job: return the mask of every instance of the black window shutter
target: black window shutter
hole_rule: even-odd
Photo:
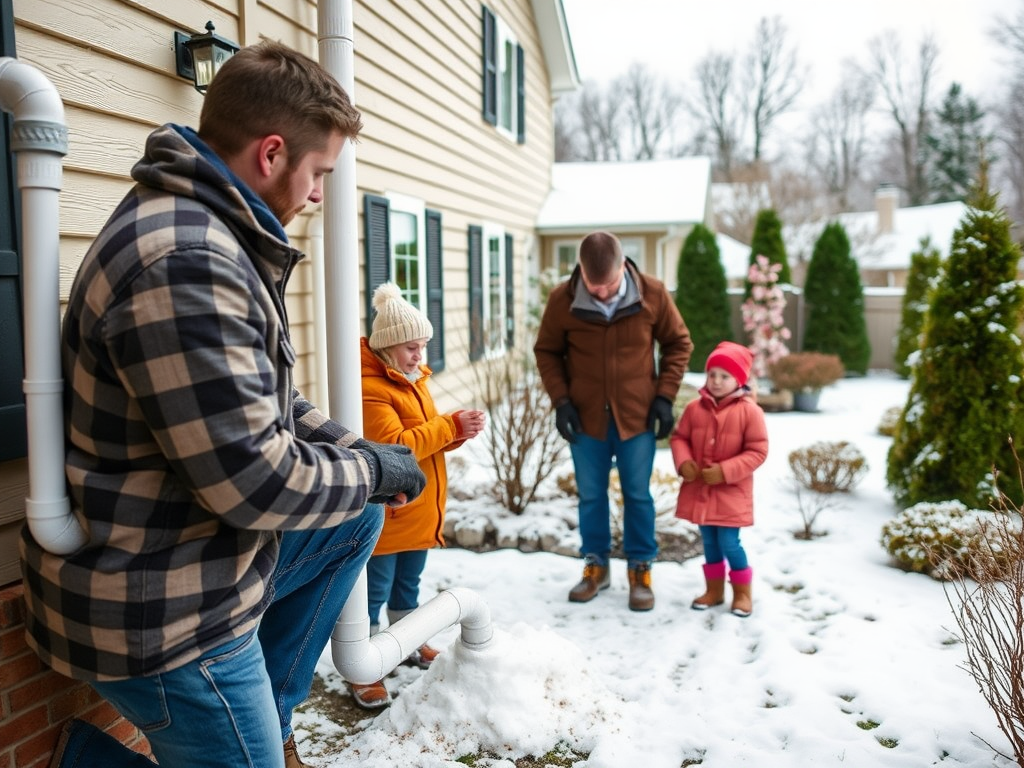
[[[514,272],[513,244],[514,240],[512,235],[506,233],[505,238],[505,280],[506,324],[506,345],[508,349],[514,348],[515,333],[514,310],[514,284],[513,280]]]
[[[471,225],[468,229],[468,247],[469,295],[469,358],[471,362],[481,359],[484,353],[483,310],[482,232],[482,226]]]
[[[445,368],[444,351],[444,309],[443,276],[442,216],[438,210],[425,209],[427,309],[426,314],[433,327],[433,336],[427,346],[427,363],[434,372],[440,372]]]
[[[483,99],[482,113],[484,121],[492,125],[497,125],[497,42],[495,16],[486,6],[482,6],[482,31],[483,39],[482,43]]]
[[[10,146],[13,122],[12,115],[0,112],[0,357],[3,361],[0,371],[0,433],[4,436],[0,443],[0,462],[27,456],[26,411],[22,383],[24,377],[23,348],[23,325],[19,250],[20,201],[16,185],[15,165]],[[0,56],[15,58],[13,0],[0,0]]]
[[[364,196],[365,256],[366,294],[366,335],[370,336],[373,320],[372,297],[376,287],[389,280],[391,251],[389,217],[390,206],[388,198],[367,194]]]
[[[521,144],[525,143],[525,92],[524,51],[521,45],[517,45],[516,51],[517,63],[517,88],[516,92],[517,106],[517,143]]]

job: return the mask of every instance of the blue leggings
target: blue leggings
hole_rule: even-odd
[[[708,564],[713,564],[728,560],[730,570],[742,570],[748,567],[748,560],[744,549],[740,541],[740,528],[736,527],[714,526],[699,526],[700,533],[702,538],[705,559]]]

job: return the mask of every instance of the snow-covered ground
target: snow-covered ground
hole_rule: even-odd
[[[588,756],[576,768],[677,768],[698,763],[706,768],[810,766],[913,767],[936,765],[1003,767],[1016,764],[995,755],[986,742],[1008,754],[1012,751],[971,677],[961,667],[965,657],[941,583],[892,568],[879,542],[881,526],[897,512],[883,480],[889,439],[876,432],[884,410],[904,403],[909,384],[885,374],[845,380],[823,391],[820,413],[767,413],[770,441],[768,462],[755,474],[756,523],[741,535],[754,571],[754,615],[742,620],[721,609],[700,613],[688,607],[702,587],[701,559],[656,563],[652,574],[658,604],[649,614],[628,611],[625,562],[613,561],[613,586],[588,604],[569,604],[565,595],[581,574],[581,561],[564,555],[506,549],[483,554],[457,549],[432,551],[424,575],[420,602],[453,585],[478,591],[490,607],[495,639],[483,652],[461,646],[458,626],[441,632],[432,643],[446,650],[427,672],[403,667],[386,681],[396,701],[340,749],[324,739],[333,726],[314,711],[296,717],[300,751],[313,766],[459,767],[458,757],[491,752],[503,759],[480,759],[473,765],[510,768],[516,756],[544,754],[561,744]],[[792,536],[802,526],[787,458],[790,451],[820,440],[848,440],[868,458],[869,471],[858,486],[820,514],[817,526],[828,534],[807,542]],[[564,516],[566,500],[541,502],[526,512],[540,528]],[[326,649],[318,671],[335,696],[348,695]],[[473,501],[481,516],[503,517],[484,496]],[[671,467],[667,449],[659,452],[659,467]]]

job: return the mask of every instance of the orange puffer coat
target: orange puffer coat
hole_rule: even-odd
[[[753,525],[753,473],[766,459],[768,448],[767,432],[763,411],[743,388],[718,402],[702,387],[699,399],[689,403],[670,437],[670,447],[676,471],[686,460],[693,460],[701,469],[720,463],[725,479],[724,483],[708,485],[699,477],[691,482],[683,482],[679,491],[676,516],[699,525],[741,527]]]
[[[446,465],[443,452],[459,446],[465,440],[459,436],[457,421],[450,415],[438,413],[427,385],[431,370],[426,366],[420,366],[423,376],[412,383],[400,372],[388,366],[370,349],[367,339],[363,337],[361,344],[364,437],[375,442],[404,444],[411,448],[427,480],[424,491],[409,504],[396,508],[386,507],[384,527],[373,553],[379,555],[444,546],[443,529],[447,487]]]

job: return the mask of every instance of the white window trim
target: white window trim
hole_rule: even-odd
[[[516,89],[518,81],[517,62],[515,56],[515,51],[518,45],[518,41],[511,29],[499,15],[495,14],[495,29],[496,80],[495,84],[496,128],[498,132],[513,142],[517,142],[518,108]],[[511,48],[512,61],[508,62],[508,67],[511,71],[512,86],[511,92],[508,96],[511,102],[508,106],[510,118],[510,126],[504,126],[502,120],[505,97],[503,86],[503,58],[508,47]]]
[[[491,223],[484,223],[482,227],[482,262],[481,277],[483,282],[482,299],[482,315],[484,330],[484,358],[489,359],[500,357],[506,353],[506,342],[505,331],[508,315],[505,290],[507,278],[505,271],[506,262],[505,255],[505,227]],[[499,285],[498,289],[499,315],[499,325],[500,329],[498,346],[490,346],[491,293],[490,288],[490,241],[496,239],[498,246]]]
[[[417,283],[420,288],[418,309],[426,313],[427,294],[425,212],[426,206],[423,200],[399,193],[389,193],[384,194],[389,202],[391,214],[402,213],[414,216],[416,220],[416,233],[419,249],[417,257]],[[392,251],[389,255],[389,275],[397,275],[395,254],[392,246]]]

